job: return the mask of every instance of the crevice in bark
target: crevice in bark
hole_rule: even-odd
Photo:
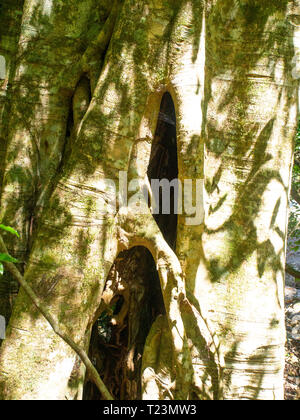
[[[81,67],[84,72],[93,72],[94,70],[95,57],[101,59],[104,53],[107,49],[111,39],[115,25],[122,2],[121,0],[113,0],[113,5],[109,16],[100,32],[96,38],[88,47],[82,57],[81,62]]]
[[[154,141],[152,147],[150,160],[148,170],[148,175],[149,181],[166,179],[170,182],[178,178],[178,162],[176,138],[176,116],[174,104],[170,94],[167,91],[163,96],[161,103],[160,111]],[[170,199],[171,209],[170,214],[163,214],[162,207],[162,200],[167,198],[162,196],[162,189],[160,189],[159,198],[159,206],[158,213],[153,216],[158,225],[166,241],[174,251],[176,247],[176,239],[178,218],[176,212],[177,203],[175,199],[178,194],[178,187],[170,189]]]
[[[90,42],[78,63],[66,74],[65,68],[57,78],[61,80],[61,84],[64,88],[73,89],[77,82],[83,75],[87,75],[91,81],[91,91],[94,92],[98,80],[101,72],[106,54],[109,47],[120,11],[122,6],[123,0],[113,0],[110,12],[103,26],[97,36]]]
[[[32,207],[30,214],[27,250],[27,259],[29,255],[36,236],[38,221],[39,221],[44,204],[48,201],[55,187],[58,178],[62,174],[69,156],[81,122],[88,108],[91,101],[91,86],[89,78],[85,75],[83,75],[77,84],[73,94],[70,98],[70,102],[68,112],[66,116],[66,129],[65,140],[61,152],[61,158],[56,172],[57,176],[52,179],[45,185],[44,185],[42,190],[36,190],[35,199],[33,200]],[[43,146],[46,151],[49,145],[46,139]]]
[[[92,96],[91,91],[91,85],[90,80],[87,75],[84,74],[80,79],[76,86],[76,87],[72,96],[70,99],[70,103],[69,112],[67,117],[66,132],[66,138],[64,146],[62,153],[62,157],[61,161],[60,166],[57,172],[60,173],[65,164],[66,160],[70,154],[73,141],[76,136],[81,122],[88,108],[91,101]]]
[[[165,309],[158,275],[154,261],[149,251],[143,247],[135,247],[127,251],[121,252],[115,262],[108,277],[99,310],[97,314],[97,320],[93,326],[90,343],[89,356],[97,370],[101,372],[101,376],[106,383],[110,392],[116,399],[125,400],[132,400],[141,399],[141,377],[142,357],[147,336],[153,323],[158,316],[165,314]],[[103,398],[87,375],[83,399],[88,400],[99,400]]]

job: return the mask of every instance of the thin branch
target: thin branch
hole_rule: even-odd
[[[300,195],[295,186],[292,186],[291,191],[291,198],[295,201],[300,205]]]
[[[292,237],[295,231],[296,232],[300,227],[300,219],[299,221],[289,234],[290,237]]]
[[[294,160],[294,164],[298,166],[300,169],[300,160],[295,157]]]
[[[286,264],[285,271],[289,274],[297,279],[300,279],[300,271],[299,271],[287,263]]]
[[[56,334],[71,347],[80,358],[84,364],[91,378],[102,394],[107,400],[113,400],[113,398],[109,392],[89,358],[85,351],[76,344],[68,335],[61,331],[60,327],[58,323],[53,317],[46,307],[40,300],[29,285],[16,267],[13,263],[5,262],[4,264],[7,269],[17,281],[37,308],[43,315],[49,323]],[[2,236],[0,234],[0,251],[4,253],[8,253],[7,249],[4,243]]]

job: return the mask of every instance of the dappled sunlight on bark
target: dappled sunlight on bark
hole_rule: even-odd
[[[11,43],[21,40],[9,56],[11,94],[0,110],[7,119],[1,130],[1,157],[6,156],[5,169],[1,162],[1,221],[22,233],[20,241],[5,235],[9,252],[19,259],[24,278],[71,338],[86,350],[112,393],[119,399],[279,399],[283,398],[284,328],[283,296],[287,211],[294,137],[296,128],[298,81],[293,78],[294,34],[298,27],[290,22],[288,1],[178,0],[166,1],[116,0],[112,2],[26,0],[22,24]],[[57,336],[22,290],[10,303],[12,280],[7,273],[0,281],[0,300],[10,321],[0,354],[0,397],[6,399],[82,399],[101,399],[72,349]],[[148,178],[190,180],[203,180],[198,211],[199,223],[193,225],[186,223],[189,212],[153,215],[151,200],[143,202],[144,214],[136,214],[116,191],[122,190],[120,172],[126,173],[129,182],[134,179],[151,194]],[[97,330],[106,315],[109,320],[104,335]],[[128,201],[138,191],[126,191]],[[152,309],[147,297],[157,301]],[[137,316],[136,309],[143,304],[143,309]]]

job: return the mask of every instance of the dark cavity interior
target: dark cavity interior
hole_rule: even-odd
[[[154,178],[159,180],[166,179],[170,181],[178,178],[178,162],[177,151],[176,128],[176,117],[174,104],[171,96],[168,92],[163,95],[154,142],[152,148],[150,161],[148,171],[148,176],[150,183]],[[176,246],[177,224],[178,217],[175,211],[177,204],[174,199],[177,194],[177,189],[171,188],[170,193],[170,197],[171,209],[170,214],[162,214],[162,191],[160,188],[159,205],[159,213],[154,217],[164,237],[169,245],[175,250]]]

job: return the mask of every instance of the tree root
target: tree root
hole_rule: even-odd
[[[101,56],[106,49],[112,36],[113,31],[115,24],[120,8],[121,0],[114,0],[113,6],[109,16],[106,21],[103,27],[97,37],[89,46],[83,55],[81,59],[80,66],[83,72],[89,73],[91,69],[91,62],[95,61],[95,57]]]
[[[208,320],[192,305],[187,297],[184,278],[180,263],[177,257],[165,240],[152,215],[149,210],[148,214],[136,215],[127,208],[122,208],[119,213],[119,224],[118,237],[120,250],[129,249],[135,246],[144,246],[150,251],[155,261],[160,280],[163,297],[168,319],[168,323],[172,337],[175,357],[177,364],[177,377],[181,377],[181,388],[184,394],[183,398],[188,398],[189,392],[193,379],[191,376],[191,369],[193,372],[192,353],[192,348],[197,349],[198,354],[204,351],[199,347],[205,347],[214,361],[215,367],[218,373],[218,391],[219,397],[222,392],[222,374],[224,363],[223,359],[219,351],[219,343],[217,338],[209,324]],[[202,343],[197,345],[193,340],[195,327],[197,328],[201,336]]]
[[[113,5],[109,15],[99,33],[95,39],[88,46],[78,62],[66,74],[66,69],[62,70],[58,76],[58,80],[62,81],[57,85],[65,86],[66,89],[74,90],[77,83],[82,75],[87,74],[91,78],[94,68],[101,69],[101,64],[103,61],[103,55],[108,47],[115,27],[116,20],[120,11],[122,0],[113,0]]]

